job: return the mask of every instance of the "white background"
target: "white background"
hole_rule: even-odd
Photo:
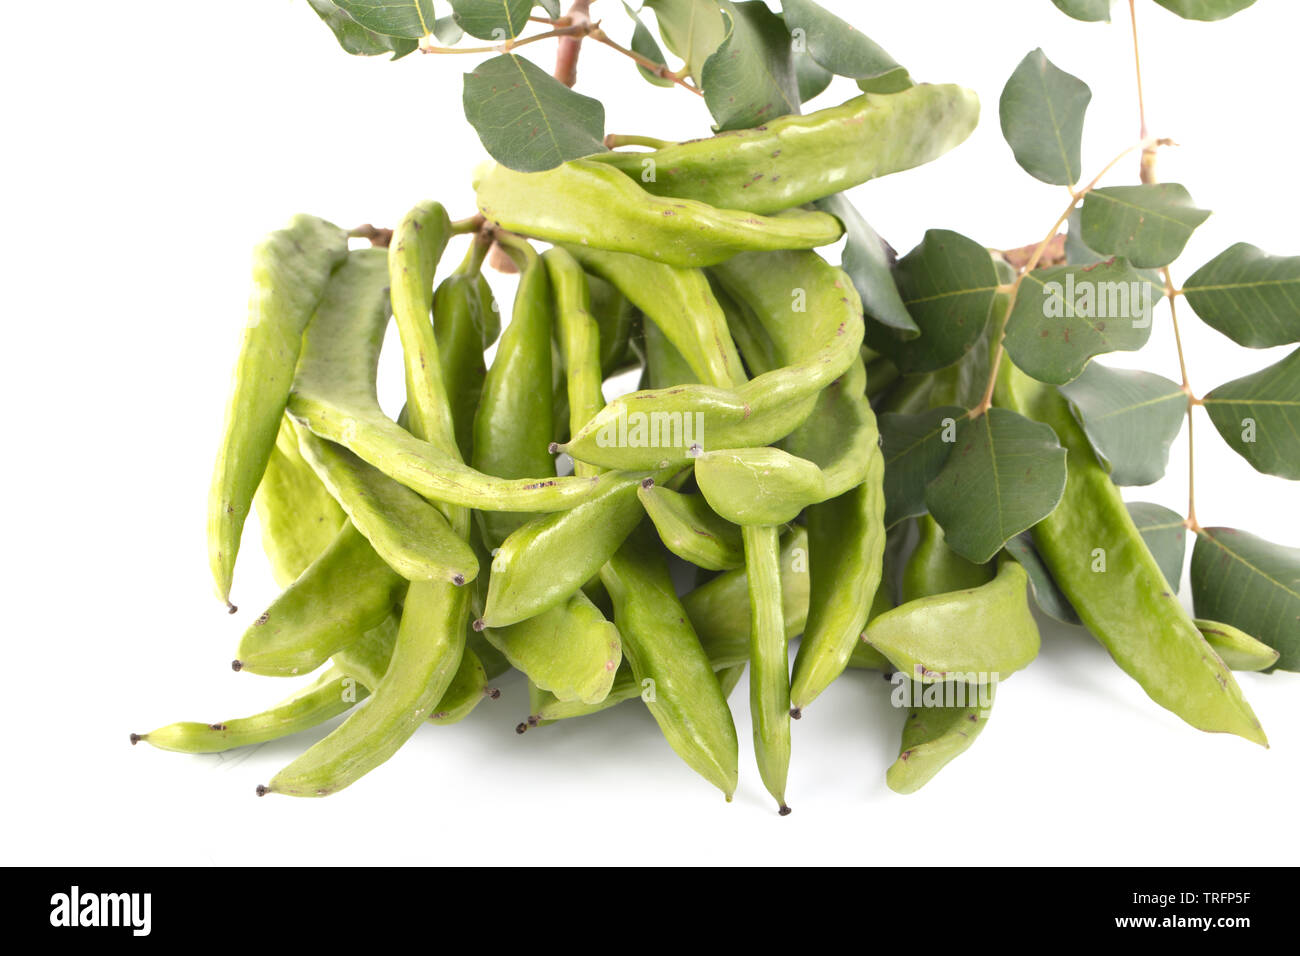
[[[258,237],[303,210],[343,224],[392,224],[418,199],[438,198],[458,217],[473,213],[469,174],[483,152],[462,114],[460,74],[480,58],[412,56],[398,63],[347,57],[302,0],[113,3],[72,1],[6,10],[3,270],[6,552],[3,862],[56,864],[753,862],[758,863],[1294,863],[1294,799],[1300,780],[1300,676],[1240,676],[1273,748],[1196,732],[1150,702],[1085,632],[1045,628],[1042,658],[1003,687],[987,733],[917,796],[897,797],[883,786],[902,723],[878,674],[849,673],[796,723],[788,819],[778,819],[752,762],[743,686],[733,697],[742,747],[740,790],[732,806],[682,765],[637,705],[516,737],[527,697],[516,679],[460,726],[424,729],[388,764],[329,800],[255,799],[253,791],[318,734],[223,757],[190,758],[127,745],[127,734],[178,719],[218,720],[263,708],[289,687],[228,669],[240,630],[275,594],[250,521],[230,619],[211,595],[203,537],[206,490],[247,292],[249,251]],[[1069,21],[1046,0],[823,1],[881,43],[920,80],[964,82],[982,96],[984,121],[969,143],[932,166],[862,186],[854,195],[879,231],[906,252],[931,225],[956,229],[996,248],[1038,241],[1065,203],[1064,191],[1034,182],[1015,165],[997,127],[997,99],[1007,75],[1034,46],[1093,86],[1084,166],[1095,171],[1138,134],[1127,16],[1108,27]],[[1189,24],[1144,0],[1139,5],[1151,130],[1182,144],[1161,154],[1162,179],[1183,182],[1214,215],[1193,238],[1176,279],[1239,239],[1279,254],[1299,254],[1294,211],[1297,4],[1267,0],[1224,24]],[[1198,420],[1197,482],[1202,523],[1243,527],[1288,545],[1300,544],[1295,485],[1259,475],[1229,452],[1203,417]],[[591,43],[583,53],[579,89],[606,100],[609,130],[683,139],[707,133],[709,118],[697,97],[644,84],[624,58]],[[1282,357],[1239,348],[1186,314],[1183,327],[1197,393]],[[1146,350],[1106,360],[1178,377],[1168,320],[1162,317]],[[1166,480],[1133,496],[1185,509],[1185,431]],[[612,35],[631,36],[618,2],[597,0]],[[549,70],[554,48],[538,43],[525,52]],[[816,105],[847,99],[853,88],[838,82]],[[1135,161],[1109,181],[1134,182]]]

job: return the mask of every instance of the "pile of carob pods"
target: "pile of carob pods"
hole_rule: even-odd
[[[168,750],[203,754],[268,741],[348,716],[257,791],[319,797],[347,787],[393,755],[422,725],[458,722],[496,692],[490,683],[512,667],[526,675],[531,705],[519,732],[640,700],[680,758],[731,799],[738,785],[738,739],[727,699],[748,668],[754,751],[763,783],[784,815],[793,720],[849,667],[903,676],[915,693],[888,785],[911,793],[970,745],[985,725],[996,684],[1033,661],[1040,647],[1026,571],[1011,549],[980,565],[954,554],[932,516],[885,534],[883,456],[875,411],[908,412],[948,403],[962,366],[907,378],[864,343],[863,304],[846,274],[813,251],[842,237],[842,221],[815,204],[857,183],[933,160],[966,139],[979,117],[975,95],[955,85],[923,85],[652,152],[614,151],[532,174],[491,165],[477,174],[478,216],[454,222],[437,202],[420,203],[377,245],[365,246],[331,223],[302,215],[256,249],[251,301],[212,488],[208,532],[218,594],[227,603],[246,515],[256,505],[263,544],[284,591],[243,633],[234,667],[257,675],[311,677],[288,700],[257,715],[214,724],[181,722],[131,737]],[[1033,530],[1037,553],[1082,620],[1155,700],[1198,728],[1265,740],[1222,655],[1264,667],[1277,655],[1234,633],[1216,655],[1177,600],[1159,600],[1165,580],[1062,396],[1004,362],[993,404],[1051,426],[1068,454],[1068,483],[1059,506]],[[376,369],[389,320],[396,321],[404,357],[406,404],[395,422],[377,402]],[[481,267],[495,243],[519,270],[518,293],[504,329]],[[1076,540],[1083,534],[1124,565],[1125,594],[1098,582]],[[435,286],[439,260],[458,235],[470,243],[464,261]],[[639,368],[640,390],[606,401],[604,383]],[[967,691],[927,705],[924,690]],[[802,634],[792,668],[787,645]]]

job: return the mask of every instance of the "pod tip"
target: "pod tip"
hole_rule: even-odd
[[[781,804],[778,812],[780,816],[788,816],[792,812],[791,808],[787,805]]]
[[[458,587],[462,586],[467,582],[463,573],[456,573],[451,580],[453,584]]]
[[[493,700],[499,699],[501,695],[499,688],[493,687],[485,687],[485,696]]]
[[[553,455],[558,454],[560,450],[560,443],[556,441],[552,441],[548,446],[548,452]]]
[[[268,785],[257,784],[255,791],[258,797],[263,797],[272,791]]]
[[[477,632],[482,632],[486,627],[484,619],[480,617],[475,619],[472,624],[473,629]]]
[[[135,733],[131,733],[129,737],[131,745],[135,745],[139,743],[142,739],[145,739],[143,735],[140,735]]]
[[[647,477],[641,481],[640,486],[645,489],[650,489],[655,486],[655,482],[653,477]]]
[[[802,708],[795,706],[790,709],[790,718],[797,720],[801,719],[802,715]]]
[[[520,722],[515,729],[516,733],[521,735],[527,732],[528,728],[528,722]]]
[[[238,659],[234,659],[231,664],[232,671],[238,672],[242,670],[243,666],[242,662]]]
[[[238,607],[232,603],[228,599],[226,602],[227,610],[228,614],[234,614],[238,611]]]

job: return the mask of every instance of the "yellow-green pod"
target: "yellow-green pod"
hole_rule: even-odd
[[[644,689],[643,698],[670,745],[683,760],[731,799],[738,780],[738,745],[734,723],[711,665],[675,593],[669,572],[652,534],[647,532],[631,537],[601,570],[601,576],[614,602],[616,623],[635,679]]]
[[[346,518],[343,511],[301,455],[294,423],[285,415],[276,442],[254,500],[264,549],[276,581],[282,587],[287,587],[328,547]]]
[[[378,686],[388,668],[399,626],[400,614],[394,614],[379,626],[370,630],[361,639],[333,656],[335,667],[366,689]],[[432,723],[449,724],[464,719],[482,700],[500,693],[488,685],[489,677],[481,657],[467,645],[456,674],[428,720]]]
[[[866,93],[837,106],[802,115],[783,115],[752,129],[723,132],[713,137],[664,146],[652,152],[612,152],[595,154],[591,159],[615,167],[657,195],[690,198],[720,206],[766,213],[795,207],[848,189],[872,179],[930,162],[963,142],[977,126],[980,105],[975,92],[955,85],[920,84],[892,94]]]
[[[212,723],[182,722],[167,725],[145,734],[131,734],[132,744],[143,741],[157,748],[175,752],[195,754],[216,753],[277,739],[315,727],[348,710],[367,696],[367,690],[338,668],[331,668],[284,702],[257,715]]]
[[[748,661],[751,620],[748,595],[748,578],[746,569],[741,567],[720,574],[683,596],[682,604],[709,658],[718,666],[731,666]],[[795,637],[804,629],[809,607],[809,568],[808,537],[805,529],[797,526],[783,538],[780,554],[780,568],[784,630],[787,640]]]
[[[744,526],[769,526],[791,522],[806,506],[827,499],[824,473],[814,463],[774,447],[760,447],[709,451],[698,457],[695,464],[695,477],[701,492],[711,508],[725,520]]]
[[[888,659],[898,671],[918,682],[962,681],[976,684],[1001,679],[1028,665],[1037,655],[1040,643],[1038,629],[1029,606],[1026,573],[1015,561],[1003,560],[994,580],[980,587],[919,598],[880,615],[868,625],[863,639]]]
[[[441,366],[442,378],[452,413],[455,438],[462,460],[472,460],[475,416],[486,375],[484,351],[499,334],[500,318],[490,287],[481,273],[481,266],[491,244],[475,236],[464,260],[438,287],[433,298],[434,326]]]
[[[303,333],[322,298],[332,272],[347,255],[347,235],[338,227],[310,216],[296,216],[287,228],[273,233],[259,244],[253,256],[253,287],[232,390],[226,409],[224,430],[210,489],[207,530],[210,562],[219,598],[229,605],[229,593],[243,527],[275,444],[302,346]]]
[[[784,632],[783,607],[777,527],[743,527],[750,612],[750,702],[753,744],[761,778],[766,788],[776,801],[781,815],[790,814],[785,795],[791,751],[791,711],[788,645]]]
[[[684,494],[660,485],[638,488],[638,496],[665,546],[673,553],[699,567],[720,571],[743,567],[744,555],[740,528],[717,515],[702,496]]]
[[[605,251],[577,244],[565,247],[583,267],[611,283],[657,327],[691,367],[694,376],[681,381],[700,381],[719,386],[739,385],[746,378],[738,353],[728,330],[727,318],[712,290],[706,275],[699,269],[670,266],[636,255]]]
[[[269,792],[311,797],[326,796],[347,786],[389,758],[437,708],[459,667],[464,646],[469,589],[441,583],[416,583],[409,588],[390,665],[366,706],[357,710],[343,724],[279,772],[258,794]]]
[[[598,703],[608,695],[622,657],[620,632],[579,589],[566,602],[508,627],[484,629],[483,633],[489,642],[505,655],[510,664],[527,675],[531,683],[562,701],[578,700],[588,704]]]
[[[989,718],[997,684],[967,685],[962,684],[922,685],[910,682],[906,686],[913,698],[922,698],[920,706],[912,705],[903,728],[900,755],[886,773],[886,781],[891,790],[901,794],[915,793],[953,759],[968,749],[983,730]],[[924,704],[924,695],[942,691],[951,694],[958,690],[964,699],[960,703],[945,704],[937,702]]]
[[[605,483],[599,493],[590,500],[564,512],[536,518],[510,535],[493,558],[481,625],[495,629],[511,625],[559,605],[599,572],[641,519],[642,513],[636,489],[645,481],[656,481],[653,477],[612,472],[600,477]]]
[[[479,571],[476,558],[468,543],[454,532],[441,512],[431,503],[358,458],[345,448],[318,438],[304,427],[298,425],[300,448],[304,458],[345,511],[355,527],[368,539],[378,555],[395,571],[410,581],[447,581],[458,586],[474,579]]]
[[[474,185],[479,209],[486,219],[512,232],[556,243],[578,243],[600,249],[631,253],[676,266],[708,266],[747,250],[809,249],[836,242],[844,232],[838,220],[824,213],[799,211],[776,218],[719,208],[691,200],[666,199],[650,194],[619,171],[599,163],[579,159],[543,172],[522,173],[494,163],[479,169]]]
[[[309,673],[338,651],[357,640],[369,629],[379,625],[392,610],[406,582],[377,556],[371,544],[347,521],[331,544],[272,604],[242,635],[234,668],[268,676],[289,676]]]
[[[1229,668],[1238,671],[1264,671],[1273,666],[1280,657],[1280,652],[1234,627],[1223,623],[1196,618],[1195,624],[1210,645]]]

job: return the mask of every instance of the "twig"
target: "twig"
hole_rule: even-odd
[[[980,417],[991,407],[997,379],[1005,350],[1004,343],[1006,326],[1014,309],[1024,278],[1036,268],[1048,249],[1056,239],[1060,229],[1068,220],[1076,205],[1097,187],[1098,183],[1127,156],[1137,149],[1143,149],[1153,145],[1162,145],[1170,141],[1148,138],[1129,146],[1115,157],[1081,190],[1070,189],[1071,201],[1021,268],[1010,290],[1010,299],[997,336],[998,344],[991,365],[990,374],[985,391],[980,401],[970,413],[972,419]]]

